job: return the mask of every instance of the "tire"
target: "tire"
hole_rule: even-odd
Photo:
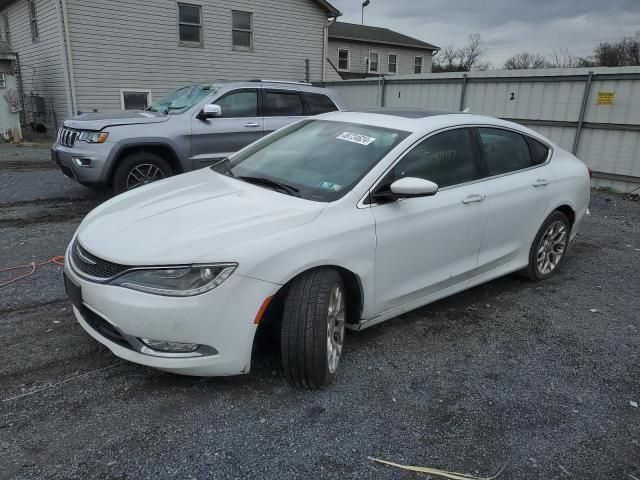
[[[340,273],[333,269],[324,268],[310,271],[295,279],[288,291],[285,299],[281,329],[281,351],[284,371],[287,379],[293,385],[313,390],[324,388],[332,382],[336,375],[344,344],[346,315],[346,293]]]
[[[115,195],[132,189],[173,175],[173,170],[167,161],[158,155],[148,152],[138,152],[125,157],[116,168],[112,184]],[[138,178],[138,182],[134,181]]]
[[[533,281],[538,281],[546,279],[553,275],[557,270],[566,255],[571,229],[571,224],[566,215],[561,212],[556,210],[550,214],[540,228],[531,246],[529,254],[529,265],[520,273],[526,278]]]

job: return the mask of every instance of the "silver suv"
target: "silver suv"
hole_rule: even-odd
[[[83,114],[65,121],[51,150],[52,158],[60,167],[64,174],[84,185],[97,188],[111,187],[118,193],[176,174],[204,167],[218,161],[271,132],[307,116],[343,109],[343,103],[333,91],[300,83],[257,80],[188,86],[177,90],[142,111],[126,111],[109,114]]]

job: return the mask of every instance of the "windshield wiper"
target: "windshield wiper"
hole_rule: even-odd
[[[266,178],[262,177],[248,176],[240,176],[236,177],[247,182],[271,188],[283,192],[292,196],[300,197],[298,188],[279,182]]]

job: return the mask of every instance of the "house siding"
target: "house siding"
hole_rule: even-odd
[[[364,75],[367,71],[366,59],[369,55],[369,51],[375,51],[379,53],[380,64],[379,73],[383,75],[388,75],[388,54],[398,54],[398,70],[397,74],[414,74],[414,58],[417,56],[423,56],[423,69],[422,73],[430,73],[432,66],[432,51],[421,49],[414,49],[403,47],[388,46],[370,43],[349,41],[330,38],[328,44],[328,52],[327,56],[337,69],[338,63],[338,48],[346,48],[350,50],[350,73],[361,73]]]
[[[11,47],[19,56],[23,92],[26,96],[31,93],[43,96],[45,100],[46,114],[43,120],[49,134],[55,134],[57,126],[70,114],[68,100],[69,96],[61,22],[58,2],[54,0],[35,0],[39,35],[38,41],[32,41],[27,0],[20,0],[12,3],[0,11],[0,18],[7,13],[9,20]]]
[[[120,89],[148,89],[155,101],[174,89],[189,84],[209,83],[217,79],[239,79],[264,78],[301,81],[305,79],[305,59],[309,57],[311,80],[320,80],[322,75],[323,31],[327,16],[326,11],[310,0],[185,0],[183,2],[202,5],[203,46],[181,46],[178,39],[177,2],[169,0],[152,0],[95,2],[88,0],[67,0],[70,37],[78,110],[85,112],[121,109]],[[253,52],[232,50],[231,27],[231,10],[253,12]]]

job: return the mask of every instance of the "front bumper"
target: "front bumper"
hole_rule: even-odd
[[[108,142],[101,144],[90,144],[83,142],[78,142],[72,147],[65,147],[56,141],[51,148],[51,158],[60,168],[63,174],[69,178],[84,184],[89,184],[98,186],[107,183],[108,166],[113,145]],[[81,161],[79,165],[77,161]]]
[[[279,285],[234,274],[216,288],[201,295],[190,297],[169,297],[144,293],[120,287],[90,282],[78,276],[67,261],[64,272],[82,290],[82,307],[72,307],[76,318],[82,327],[95,339],[106,346],[116,355],[126,360],[173,373],[201,376],[223,376],[247,373],[250,368],[252,346],[257,326],[254,322],[256,315],[265,299],[275,294]],[[166,353],[136,348],[135,341],[141,338],[150,338],[205,345],[198,356]],[[104,322],[104,328],[96,327],[97,323]]]

